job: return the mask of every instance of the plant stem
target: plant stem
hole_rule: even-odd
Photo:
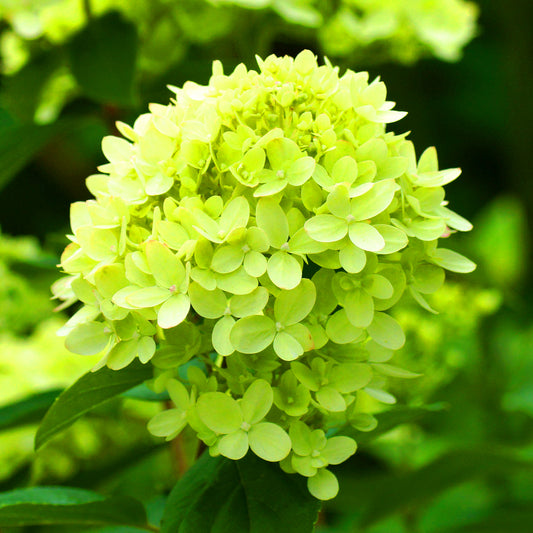
[[[85,14],[87,21],[89,21],[93,18],[93,14],[91,5],[90,0],[82,0],[84,14]]]

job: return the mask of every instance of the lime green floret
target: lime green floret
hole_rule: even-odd
[[[356,443],[348,437],[330,437],[329,429],[347,424],[363,430],[373,427],[372,417],[364,411],[370,397],[389,404],[395,400],[386,390],[386,378],[418,376],[387,363],[405,341],[403,330],[389,312],[406,292],[432,312],[425,295],[436,291],[444,281],[444,269],[468,273],[476,266],[463,256],[438,245],[438,238],[455,230],[470,230],[470,223],[446,207],[443,185],[460,176],[459,169],[439,170],[435,148],[428,148],[418,160],[406,134],[386,133],[386,125],[403,117],[386,98],[385,84],[377,79],[369,83],[367,73],[340,72],[328,63],[319,67],[313,54],[305,50],[295,58],[271,56],[259,62],[258,72],[240,65],[228,76],[217,61],[207,87],[189,82],[173,90],[176,98],[167,106],[153,104],[132,126],[117,124],[125,138],[105,137],[102,148],[109,162],[86,182],[96,199],[71,205],[72,236],[60,262],[67,275],[53,287],[58,298],[83,304],[63,329],[69,349],[80,354],[104,354],[100,364],[119,370],[137,358],[155,367],[154,388],[168,391],[175,408],[159,413],[148,426],[155,435],[172,439],[189,425],[212,453],[238,460],[250,450],[261,457],[307,477],[310,492],[322,500],[336,496],[337,484],[327,465],[342,462],[356,451]]]

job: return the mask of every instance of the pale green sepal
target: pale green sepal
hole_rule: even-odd
[[[156,306],[164,302],[171,296],[171,292],[167,289],[159,287],[147,287],[136,290],[125,297],[126,303],[135,308],[147,308]]]
[[[245,254],[243,263],[244,269],[248,275],[258,278],[263,275],[266,271],[267,267],[267,260],[263,254],[255,250],[251,250]]]
[[[351,438],[344,436],[336,436],[329,439],[328,440],[325,447],[321,452],[322,457],[330,464],[336,465],[342,463],[355,453],[357,448],[356,442]]]
[[[156,344],[153,338],[148,336],[145,336],[139,339],[138,346],[138,357],[140,361],[144,364],[150,360],[153,356],[156,350]]]
[[[291,439],[294,452],[302,456],[306,456],[311,454],[313,450],[311,446],[311,430],[306,424],[299,420],[298,420],[291,423],[289,430],[289,435]]]
[[[282,428],[276,424],[266,422],[262,422],[253,426],[249,431],[248,435],[250,448],[260,458],[270,462],[277,462],[282,460],[290,453],[291,447],[291,441],[288,434]]]
[[[317,499],[324,501],[332,499],[338,494],[339,486],[337,478],[333,473],[326,469],[320,469],[315,476],[308,478],[307,484],[309,492]]]
[[[187,424],[186,413],[180,409],[170,409],[157,413],[148,423],[147,428],[151,434],[157,437],[175,437],[180,433]]]
[[[176,326],[185,320],[190,309],[190,301],[188,296],[184,294],[174,294],[166,301],[162,305],[158,312],[157,322],[160,327],[164,329],[168,329]]]
[[[348,394],[360,389],[361,389],[370,383],[373,375],[372,369],[370,365],[363,363],[348,363],[336,366],[330,371],[329,378],[329,384],[341,393]]]
[[[293,454],[291,458],[291,465],[294,470],[301,475],[309,478],[316,475],[318,469],[312,465],[313,458],[309,455],[301,456]]]
[[[294,374],[300,383],[301,383],[311,391],[318,391],[319,387],[319,383],[317,377],[309,367],[301,363],[297,362],[291,362],[291,368]]]
[[[468,273],[476,269],[476,264],[460,254],[451,250],[443,248],[437,248],[431,256],[431,260],[436,264],[448,270],[459,273]]]
[[[286,361],[292,361],[304,354],[304,350],[300,343],[292,336],[284,331],[280,331],[275,335],[273,346],[276,353],[280,358]]]
[[[260,315],[256,315],[239,319],[233,327],[230,334],[230,341],[237,351],[244,353],[257,353],[268,347],[274,339],[276,332],[276,328],[274,323],[270,318]]]
[[[339,259],[340,263],[345,270],[350,273],[359,273],[365,267],[366,263],[366,256],[365,251],[358,247],[349,244],[343,248],[339,251]]]
[[[412,379],[417,378],[422,376],[422,374],[409,371],[393,365],[380,363],[371,365],[379,372],[384,375],[397,378],[408,379]]]
[[[347,344],[359,340],[363,333],[363,330],[352,325],[348,320],[345,309],[341,309],[334,314],[330,316],[326,325],[326,333],[330,340],[338,344]]]
[[[385,180],[376,183],[368,192],[352,200],[352,207],[351,214],[356,221],[360,221],[369,219],[381,213],[387,209],[391,203],[398,186],[393,180]]]
[[[399,228],[385,224],[377,224],[373,227],[378,230],[385,242],[385,246],[376,253],[382,254],[389,254],[394,253],[406,247],[408,243],[408,238],[404,231]]]
[[[305,229],[310,237],[314,240],[326,243],[335,242],[343,238],[346,234],[348,230],[348,225],[346,221],[333,215],[324,214],[322,215],[318,215],[312,218],[305,223]]]
[[[374,314],[374,305],[372,297],[363,290],[359,289],[351,292],[350,293],[345,300],[344,305],[348,319],[355,327],[362,328],[366,328],[372,321]]]
[[[235,246],[224,246],[217,248],[212,259],[211,268],[216,272],[223,274],[232,272],[241,266],[244,258],[244,252],[242,249]]]
[[[108,345],[111,335],[105,324],[100,322],[87,322],[76,326],[67,336],[65,340],[65,345],[68,350],[79,355],[93,355],[99,353]]]
[[[204,318],[213,319],[219,318],[224,315],[228,305],[226,297],[223,291],[219,289],[212,290],[207,290],[198,283],[194,282],[189,285],[189,293],[191,304],[195,311]]]
[[[236,350],[230,340],[230,333],[236,321],[230,316],[225,316],[218,320],[213,329],[212,334],[212,339],[213,347],[216,351],[218,353],[223,356],[229,356]]]
[[[370,387],[365,387],[364,391],[370,396],[375,399],[381,402],[389,405],[393,405],[397,402],[396,398],[391,394],[383,390]]]
[[[267,236],[271,246],[279,249],[283,244],[287,242],[289,235],[289,230],[287,218],[283,210],[275,199],[271,198],[261,198],[258,202],[256,208],[256,222],[258,227],[264,231]]]
[[[314,284],[311,280],[303,278],[297,287],[290,290],[281,291],[277,297],[274,306],[274,313],[277,321],[287,326],[301,322],[311,311],[316,301],[316,289]]]
[[[247,316],[259,314],[263,310],[267,303],[269,298],[269,291],[264,287],[258,287],[253,291],[246,295],[235,295],[230,300],[230,306],[231,314],[239,318],[242,318]]]
[[[107,354],[106,365],[113,370],[119,370],[129,365],[135,358],[138,352],[138,339],[132,339],[130,340],[122,341],[115,344]]]
[[[292,289],[300,283],[302,272],[300,264],[296,258],[284,251],[277,251],[268,259],[267,266],[267,272],[271,280],[277,287],[288,290]]]
[[[352,243],[363,250],[374,252],[378,252],[385,248],[385,240],[379,231],[369,224],[361,222],[352,222],[349,226],[349,236]]]
[[[373,321],[366,329],[375,342],[386,348],[393,350],[399,349],[405,344],[405,335],[402,328],[396,320],[386,313],[375,312]]]
[[[252,425],[258,423],[267,415],[271,408],[273,403],[273,391],[271,385],[263,379],[256,379],[247,389],[244,394],[241,401],[241,407],[243,414],[244,421]]]
[[[241,410],[236,400],[221,392],[208,392],[199,397],[196,404],[196,410],[198,415],[201,420],[208,428],[216,433],[223,434],[227,434],[232,433],[240,429],[243,419]]]
[[[254,192],[254,197],[265,197],[272,196],[282,191],[287,186],[287,182],[284,178],[279,180],[276,180],[265,183],[259,186]]]
[[[248,294],[254,290],[258,285],[257,279],[247,274],[243,267],[241,267],[236,270],[228,274],[216,274],[216,281],[218,288],[232,294],[243,295]]]
[[[330,386],[326,386],[319,389],[316,393],[316,398],[320,405],[327,410],[333,412],[343,412],[346,408],[346,403],[343,397],[337,390]]]
[[[149,241],[145,247],[147,263],[149,268],[157,283],[160,287],[168,288],[172,286],[177,287],[181,285],[185,278],[185,269],[179,259],[172,253],[168,247],[157,241]]]
[[[249,443],[248,434],[242,430],[238,430],[238,431],[225,435],[218,441],[217,448],[221,455],[233,460],[238,460],[243,458],[246,454],[249,448]]]

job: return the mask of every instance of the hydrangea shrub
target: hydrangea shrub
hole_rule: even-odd
[[[452,230],[469,231],[470,223],[446,207],[443,186],[459,176],[460,169],[439,170],[435,148],[429,148],[417,159],[408,135],[386,132],[386,125],[404,117],[386,97],[386,86],[378,78],[370,83],[367,72],[346,71],[343,75],[327,61],[320,67],[310,50],[295,57],[258,58],[258,71],[240,65],[228,76],[217,61],[207,87],[188,82],[182,88],[170,87],[176,95],[168,106],[155,104],[132,125],[117,124],[124,138],[105,136],[102,149],[109,162],[86,180],[94,199],[71,206],[72,241],[61,256],[61,267],[67,275],[54,285],[54,294],[68,305],[79,300],[83,304],[62,329],[69,350],[84,355],[104,353],[100,365],[119,370],[136,359],[154,365],[154,389],[168,391],[174,407],[157,414],[148,425],[153,435],[174,439],[188,424],[210,451],[238,461],[250,450],[265,461],[279,462],[284,471],[308,477],[309,491],[320,500],[335,497],[338,482],[327,466],[341,463],[357,451],[354,439],[335,435],[335,429],[347,423],[360,430],[372,430],[376,420],[362,406],[365,395],[390,404],[395,398],[385,390],[387,377],[411,377],[409,372],[389,364],[392,354],[404,345],[404,333],[390,311],[406,292],[431,312],[425,297],[443,284],[446,270],[469,273],[476,265],[437,242]]]

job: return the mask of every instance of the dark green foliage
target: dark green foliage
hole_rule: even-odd
[[[265,533],[273,532],[281,528],[292,533],[306,533],[312,530],[321,503],[308,493],[304,480],[298,476],[285,474],[277,464],[267,463],[250,453],[240,461],[233,461],[220,457],[214,458],[206,454],[196,463],[178,483],[169,496],[162,521],[161,533],[195,533],[199,532],[228,533],[236,532]]]
[[[119,371],[114,371],[104,367],[95,372],[86,374],[58,397],[46,414],[37,432],[35,440],[35,448],[39,448],[51,438],[68,427],[87,412],[107,401],[152,377],[152,370],[150,365],[144,365],[136,361],[127,367]]]
[[[97,525],[114,524],[138,526],[146,526],[146,513],[141,503],[125,496],[106,498],[96,493],[80,489],[57,487],[35,487],[26,489],[21,489],[6,493],[0,494],[0,526],[19,526],[39,524],[64,524]]]
[[[102,103],[126,106],[132,105],[134,98],[134,86],[137,51],[137,36],[135,26],[128,22],[118,12],[112,12],[100,18],[91,20],[89,24],[73,37],[68,46],[68,51],[71,69],[74,76],[86,95]]]

